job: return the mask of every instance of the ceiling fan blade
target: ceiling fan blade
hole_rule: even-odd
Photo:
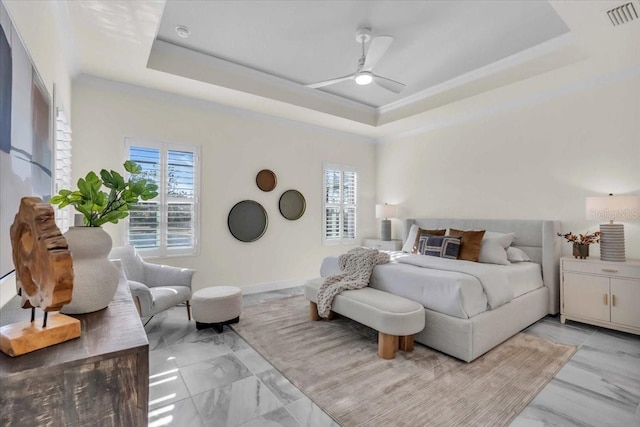
[[[400,93],[406,86],[405,84],[383,77],[373,74],[373,81],[380,86],[386,89],[395,93]]]
[[[392,42],[394,37],[383,35],[376,37],[372,39],[368,50],[366,56],[365,62],[363,66],[363,70],[371,70],[383,56]]]
[[[307,87],[312,88],[319,88],[339,83],[340,82],[354,78],[355,74],[350,74],[350,75],[329,80],[319,82],[306,85]]]

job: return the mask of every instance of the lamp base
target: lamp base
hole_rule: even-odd
[[[391,239],[391,221],[388,219],[383,219],[381,222],[381,240],[384,241],[390,241]]]
[[[601,260],[606,261],[622,262],[626,261],[625,253],[624,234],[624,228],[623,224],[600,224],[600,230],[601,234],[600,239],[600,256]]]

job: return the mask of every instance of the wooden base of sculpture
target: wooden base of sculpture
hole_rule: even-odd
[[[4,353],[12,357],[18,356],[24,354],[73,339],[78,338],[81,334],[81,327],[78,319],[58,313],[48,316],[47,324],[45,328],[38,320],[31,322],[24,322],[7,325],[0,328],[0,350]]]

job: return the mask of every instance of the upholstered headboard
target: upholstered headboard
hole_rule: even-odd
[[[472,229],[484,229],[490,231],[516,234],[512,245],[521,249],[527,253],[534,262],[538,263],[542,266],[543,282],[550,292],[549,313],[554,314],[559,313],[560,286],[559,267],[561,255],[561,241],[556,234],[562,230],[560,221],[542,220],[505,220],[424,218],[422,219],[404,219],[403,242],[406,241],[411,225],[415,224],[422,228],[428,229],[441,228],[453,228],[465,230]]]

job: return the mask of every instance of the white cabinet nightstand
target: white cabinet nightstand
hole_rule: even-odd
[[[628,260],[624,262],[610,262],[597,259],[589,259],[561,258],[561,323],[565,323],[566,319],[574,320],[640,335],[640,260]]]
[[[400,240],[381,241],[380,239],[368,238],[362,240],[362,246],[376,249],[380,250],[393,251],[398,251],[402,249],[402,241]]]

